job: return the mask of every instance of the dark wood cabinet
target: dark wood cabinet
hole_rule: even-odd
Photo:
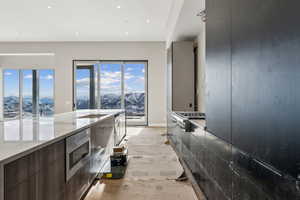
[[[268,0],[264,1],[254,0],[207,0],[206,45],[206,111],[208,132],[217,137],[215,141],[221,141],[207,143],[209,152],[206,156],[206,161],[209,177],[214,179],[217,186],[221,187],[227,195],[230,188],[226,186],[225,178],[218,179],[229,171],[232,175],[227,181],[228,185],[232,186],[232,195],[226,197],[233,199],[300,199],[300,194],[298,185],[300,172],[299,164],[300,138],[298,133],[300,128],[298,117],[300,113],[300,93],[297,87],[300,83],[299,53],[300,47],[300,26],[297,25],[300,14],[297,9],[300,5],[300,2],[291,0],[283,1]],[[225,141],[231,145],[232,157],[228,159],[222,152],[212,153],[217,149],[215,145]],[[214,192],[210,192],[212,187],[203,187],[207,192],[209,198],[215,199]],[[219,157],[227,164],[220,162]],[[216,199],[223,199],[221,196]]]
[[[231,140],[231,6],[231,0],[207,0],[207,9],[208,19],[206,23],[206,96],[206,109],[207,128],[212,133],[228,142]]]
[[[8,190],[12,188],[17,186],[19,184],[26,181],[31,177],[35,175],[39,172],[40,168],[40,156],[39,152],[35,152],[26,156],[7,164],[4,169],[5,179],[5,190]]]
[[[8,200],[49,200],[61,200],[61,195],[65,190],[65,143],[63,139],[62,141],[52,144],[46,147],[36,151],[30,154],[5,165],[4,169],[5,179],[5,199]]]
[[[300,13],[294,8],[300,6],[300,2],[287,0],[280,3],[272,0],[267,0],[263,3],[258,0],[247,1],[243,0],[232,0],[232,49],[232,139],[235,146],[248,153],[255,158],[274,166],[275,168],[296,178],[299,176],[300,172],[299,164],[300,158],[297,153],[300,151],[300,138],[298,133],[300,129],[298,116],[300,113],[300,93],[296,85],[300,84],[299,52],[300,48],[300,28],[296,24],[295,19],[300,17]]]
[[[67,183],[66,188],[66,199],[69,200],[79,200],[84,194],[90,185],[90,184],[92,180],[92,174],[90,170],[90,162],[87,162],[85,166],[76,172],[76,173]]]
[[[37,185],[38,183],[38,175],[36,174],[31,176],[30,176],[25,179],[21,182],[12,187],[7,188],[6,186],[5,188],[5,200],[39,200],[38,195]]]

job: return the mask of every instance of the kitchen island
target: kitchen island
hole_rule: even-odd
[[[75,200],[80,199],[88,189],[103,166],[109,155],[113,146],[119,143],[126,133],[126,125],[125,114],[123,110],[83,110],[55,115],[52,117],[41,117],[37,119],[27,119],[6,121],[0,123],[0,200],[59,200],[70,199]],[[79,145],[78,148],[69,151],[73,145]],[[84,138],[87,142],[80,146],[81,142]]]

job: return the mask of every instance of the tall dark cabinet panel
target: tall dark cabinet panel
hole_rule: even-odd
[[[300,94],[298,87],[300,83],[300,61],[299,57],[300,45],[300,29],[295,20],[300,18],[300,14],[296,8],[300,7],[300,2],[291,0],[283,1],[267,0],[263,2],[258,0],[232,0],[232,144],[237,148],[233,156],[234,169],[246,177],[246,173],[251,174],[250,178],[259,186],[247,196],[252,195],[250,199],[300,199],[300,192],[297,180],[300,173],[300,138],[299,134]],[[249,191],[251,179],[242,183],[240,177],[233,176],[233,198],[238,199],[244,198],[242,191]],[[262,194],[258,193],[263,190],[270,197],[262,198]],[[241,156],[240,150],[249,155]]]
[[[208,0],[206,3],[207,7],[208,19],[206,23],[206,61],[207,65],[206,72],[206,109],[207,127],[210,132],[230,143],[231,138],[231,121],[230,123],[231,115],[231,28],[230,17],[231,15],[230,0]]]
[[[288,0],[284,1],[266,0],[262,2],[261,0],[232,0],[232,94],[232,131],[233,145],[248,153],[253,157],[261,161],[273,166],[284,173],[291,175],[296,178],[300,175],[300,134],[299,118],[300,112],[300,93],[299,89],[300,81],[300,61],[299,57],[300,47],[300,27],[295,19],[300,19],[300,13],[297,8],[300,6],[300,2]]]
[[[231,199],[232,193],[232,173],[230,169],[231,155],[231,77],[231,0],[210,0],[205,2],[207,7],[206,38],[206,111],[206,121],[207,131],[205,135],[205,145],[206,149],[205,162],[203,165],[209,177],[202,185],[204,191],[208,198],[221,200],[226,199]]]

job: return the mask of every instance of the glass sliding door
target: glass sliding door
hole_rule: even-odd
[[[79,65],[81,66],[77,66],[75,71],[76,77],[76,108],[79,109],[92,109],[94,105],[94,99],[93,101],[94,95],[94,86],[95,84],[93,76],[95,75],[93,69],[93,65]]]
[[[20,107],[19,109],[20,103],[20,92],[19,88],[20,84],[19,79],[19,70],[15,70],[11,69],[12,70],[4,70],[3,72],[4,94],[4,98],[3,105],[4,103],[3,111],[4,119],[15,119],[19,117],[20,115]]]
[[[23,117],[32,117],[33,115],[33,70],[22,70],[22,76],[21,80],[23,85],[22,92],[22,113]]]
[[[123,96],[122,87],[122,63],[112,63],[106,62],[108,63],[101,63],[100,66],[100,103],[101,101],[100,108],[103,109],[120,109],[123,107],[122,98],[123,100],[122,94]]]
[[[111,61],[76,61],[74,68],[74,97],[75,109],[91,109],[95,108],[104,109],[126,109],[127,121],[129,125],[147,125],[147,62],[131,62],[121,61],[117,62]]]
[[[46,117],[47,116],[52,116],[54,113],[54,70],[50,70],[44,69],[46,70],[38,70],[39,78],[39,115],[42,116]]]
[[[124,62],[124,83],[125,107],[127,119],[128,124],[133,125],[147,125],[147,85],[146,78],[147,62]]]

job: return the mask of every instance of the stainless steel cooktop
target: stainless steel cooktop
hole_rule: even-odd
[[[183,118],[190,119],[205,119],[205,113],[197,112],[176,112],[176,114]]]

